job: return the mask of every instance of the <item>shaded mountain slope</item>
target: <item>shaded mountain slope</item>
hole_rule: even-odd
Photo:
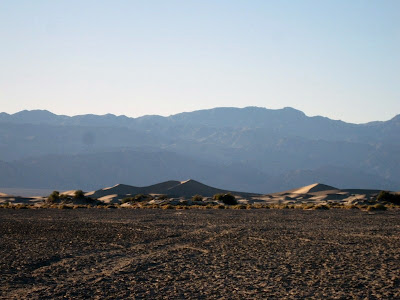
[[[261,192],[266,190],[265,185],[268,180],[269,176],[258,171],[239,164],[233,165],[226,165],[196,160],[188,157],[169,152],[155,152],[122,151],[113,152],[73,155],[50,155],[8,163],[0,163],[4,167],[0,168],[0,186],[9,187],[32,188],[74,189],[91,190],[121,182],[128,183],[133,183],[137,186],[146,186],[155,182],[167,181],[171,178],[193,178],[206,184],[219,186],[228,190],[239,190],[253,192]],[[252,182],[247,182],[249,177],[258,177]],[[154,190],[161,188],[156,186]]]
[[[334,186],[397,189],[400,185],[400,115],[386,122],[373,122],[365,124],[352,124],[321,117],[309,117],[300,111],[290,108],[274,110],[255,107],[241,108],[218,108],[178,114],[169,117],[153,116],[130,118],[123,116],[105,115],[59,116],[46,111],[24,111],[11,115],[0,112],[0,159],[3,167],[0,171],[3,186],[36,187],[83,188],[82,183],[89,180],[91,188],[124,182],[142,185],[174,178],[194,178],[208,184],[221,186],[231,189],[259,192],[275,191],[322,181]],[[129,158],[123,153],[127,153],[140,152],[137,157]],[[166,157],[155,153],[169,153]]]

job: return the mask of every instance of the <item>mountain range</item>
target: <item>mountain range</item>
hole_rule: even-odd
[[[111,115],[84,115],[72,117],[54,114],[44,110],[24,111],[13,114],[0,113],[0,187],[23,188],[83,189],[92,190],[122,182],[131,185],[143,186],[173,179],[192,178],[206,184],[228,190],[236,190],[258,193],[270,193],[318,182],[345,188],[358,188],[400,190],[400,115],[384,122],[372,122],[364,124],[353,124],[322,117],[308,117],[301,111],[291,108],[274,110],[256,107],[241,108],[218,108],[177,114],[168,117],[156,116],[145,116],[137,118]]]

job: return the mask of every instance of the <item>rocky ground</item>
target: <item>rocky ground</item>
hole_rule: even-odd
[[[28,210],[0,209],[0,299],[55,299],[59,298],[82,299],[128,298],[167,299],[221,299],[303,298],[358,299],[389,299],[400,298],[400,211],[370,212],[355,210],[329,210],[325,211],[289,210],[174,210],[86,209],[64,210],[50,209]]]

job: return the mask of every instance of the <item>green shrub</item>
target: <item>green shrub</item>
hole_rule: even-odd
[[[219,193],[217,195],[216,193],[213,197],[214,200],[222,201],[222,199],[224,195],[225,194]]]
[[[59,200],[60,199],[60,195],[58,191],[54,191],[48,196],[47,200],[48,202],[53,203]]]
[[[136,202],[140,202],[150,200],[154,199],[153,198],[151,195],[139,194],[136,195],[132,197],[127,197],[122,199],[121,202],[121,203]]]
[[[215,194],[213,197],[214,200],[222,201],[224,204],[229,205],[236,205],[238,203],[235,197],[235,196],[230,193],[224,194],[218,193],[220,194]]]
[[[380,202],[384,201],[392,203],[398,205],[400,205],[400,195],[398,194],[394,194],[387,191],[382,191],[378,194],[377,199],[377,201],[381,201]]]
[[[74,198],[77,199],[81,199],[85,197],[83,191],[81,190],[76,190],[74,194]]]
[[[123,198],[121,201],[122,204],[127,203],[133,201],[133,198],[129,197],[125,197],[127,198]]]
[[[203,201],[203,196],[197,194],[193,196],[191,200],[194,201]]]

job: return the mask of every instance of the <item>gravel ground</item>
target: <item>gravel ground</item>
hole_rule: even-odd
[[[349,299],[400,299],[400,211],[391,211],[371,213],[355,210],[306,211],[302,210],[142,210],[119,209],[109,210],[90,209],[60,210],[53,209],[27,210],[0,209],[0,299],[55,299],[60,298],[81,299],[132,298],[143,299],[262,299],[267,298],[304,299]]]

